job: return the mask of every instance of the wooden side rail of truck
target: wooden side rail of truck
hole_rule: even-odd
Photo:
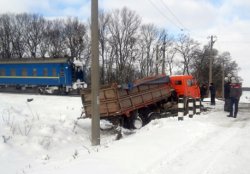
[[[168,112],[176,110],[177,104],[178,98],[177,100],[178,95],[175,90],[171,84],[171,80],[169,76],[163,75],[159,75],[137,80],[132,84],[129,84],[125,86],[121,86],[116,84],[106,86],[102,86],[99,92],[100,108],[100,118],[103,119],[118,120],[122,122],[123,126],[129,128],[133,128],[138,127],[138,121],[140,126],[147,123],[154,117],[159,114],[163,112]],[[81,93],[82,102],[84,107],[85,117],[91,118],[91,89],[83,89]]]

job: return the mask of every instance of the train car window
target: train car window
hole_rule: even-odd
[[[65,69],[61,68],[60,73],[60,77],[64,77],[64,70]]]
[[[57,76],[56,72],[56,68],[53,68],[52,71],[52,76],[56,77]]]
[[[43,76],[48,76],[48,70],[49,69],[45,68],[43,70]]]
[[[16,76],[16,69],[11,69],[11,71],[10,72],[12,73],[10,73],[12,77],[13,76]]]
[[[0,69],[0,76],[5,76],[6,74],[6,73],[5,69]]]
[[[22,76],[27,76],[27,69],[25,68],[23,68],[21,72]]]
[[[175,85],[182,85],[182,81],[180,80],[176,80],[175,83]]]
[[[33,74],[33,76],[37,76],[37,69],[35,68],[33,68],[32,76]]]

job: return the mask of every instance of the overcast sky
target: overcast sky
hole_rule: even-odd
[[[183,33],[190,34],[191,37],[204,44],[208,42],[208,36],[214,35],[218,38],[213,46],[221,52],[229,51],[233,59],[238,63],[241,70],[238,74],[244,79],[243,86],[250,86],[250,6],[250,0],[99,0],[99,8],[106,10],[121,8],[125,6],[137,12],[141,16],[144,23],[153,23],[160,27],[166,28],[171,34]],[[39,13],[46,17],[50,18],[70,16],[76,16],[85,21],[90,17],[90,0],[0,0],[0,13],[11,12],[15,13],[26,12]]]

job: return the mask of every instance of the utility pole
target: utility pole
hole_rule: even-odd
[[[159,60],[159,56],[158,58],[159,54],[158,56],[159,50],[159,46],[157,43],[156,48],[156,75],[160,74],[159,73],[158,70]]]
[[[225,70],[224,59],[223,57],[222,64],[222,97],[223,101],[225,96],[224,95],[224,84],[225,74]]]
[[[211,35],[210,39],[211,37],[210,46],[210,54],[209,69],[209,86],[211,82],[212,84],[212,69],[213,57],[212,52],[213,48],[213,44],[216,42],[212,39],[214,39],[214,37],[215,36]]]
[[[91,68],[91,97],[92,101],[91,106],[92,110],[91,111],[92,118],[91,123],[91,141],[93,146],[96,145],[100,145],[100,121],[99,100],[99,52],[99,48],[98,35],[99,37],[98,28],[98,0],[91,0],[91,57],[92,61]]]

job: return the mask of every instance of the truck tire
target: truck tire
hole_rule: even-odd
[[[135,129],[139,129],[143,126],[143,122],[142,119],[138,116],[134,119],[133,126]]]
[[[140,115],[136,109],[135,111],[133,111],[131,112],[129,117],[125,116],[122,118],[124,118],[123,121],[123,127],[129,129],[140,129],[143,125],[144,127],[143,122],[143,121],[141,117],[140,116]]]
[[[160,118],[160,114],[156,112],[152,112],[148,114],[148,118],[150,121]]]
[[[149,108],[146,107],[139,110],[139,116],[141,119],[143,123],[143,127],[144,126],[150,122],[149,114],[152,112]]]

